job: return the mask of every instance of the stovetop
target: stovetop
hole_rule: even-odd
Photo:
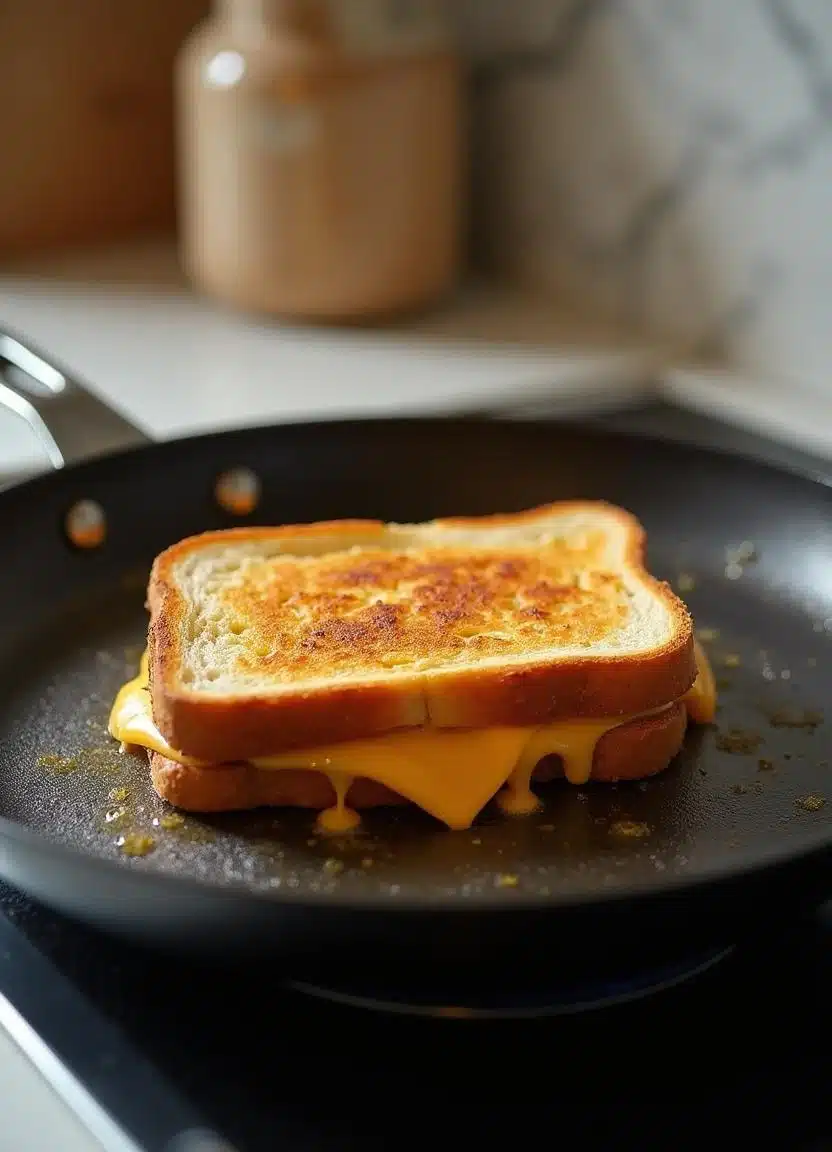
[[[747,942],[693,979],[644,999],[573,1015],[500,1021],[387,1014],[324,1001],[285,989],[267,964],[217,968],[139,951],[43,912],[6,890],[0,892],[0,988],[72,1073],[146,1152],[221,1152],[221,1136],[235,1152],[376,1150],[493,1142],[523,1147],[545,1136],[587,1148],[711,1148],[734,1128],[744,1147],[813,1152],[832,1146],[832,1125],[826,1113],[830,1065],[828,1035],[832,1014],[832,906],[818,915],[770,925],[762,939]]]
[[[739,1139],[742,1147],[800,1152],[832,1150],[832,1120],[826,1115],[830,1062],[828,1036],[832,1015],[832,904],[814,915],[769,924],[761,938],[736,943],[728,956],[704,942],[698,957],[681,957],[677,972],[622,974],[618,989],[500,989],[500,1005],[554,1008],[610,996],[623,1002],[589,1011],[515,1019],[468,1018],[449,1001],[441,1014],[401,1015],[318,998],[285,987],[270,964],[221,967],[146,953],[50,914],[0,886],[0,1007],[11,1006],[2,1022],[25,1043],[36,1035],[41,1055],[62,1073],[67,1092],[110,1147],[148,1152],[340,1152],[479,1145],[528,1146],[543,1139],[585,1148],[704,1149]],[[818,471],[818,462],[667,408],[602,421],[735,448]],[[627,990],[643,992],[653,979],[668,986],[654,995],[627,1001]],[[694,979],[682,981],[685,965],[701,969]],[[393,989],[379,993],[387,1002],[405,999]]]

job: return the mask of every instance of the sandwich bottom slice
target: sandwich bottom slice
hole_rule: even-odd
[[[494,797],[504,812],[518,816],[536,810],[540,801],[530,786],[564,776],[572,784],[634,780],[654,776],[665,769],[682,748],[688,722],[711,724],[717,711],[715,681],[706,653],[696,642],[697,677],[691,688],[677,701],[636,716],[567,720],[545,725],[458,730],[423,729],[293,751],[243,762],[211,764],[194,760],[172,749],[154,723],[148,688],[147,656],[143,656],[139,675],[120,690],[110,715],[110,733],[126,748],[142,748],[148,755],[154,789],[161,798],[186,812],[209,813],[272,806],[307,808],[318,811],[322,831],[344,832],[358,825],[360,809],[413,803],[453,829],[467,828]]]

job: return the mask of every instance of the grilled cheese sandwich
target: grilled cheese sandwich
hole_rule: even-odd
[[[357,521],[209,533],[174,545],[155,560],[148,590],[150,643],[136,678],[122,688],[112,708],[109,731],[123,746],[146,749],[156,790],[179,807],[205,811],[279,803],[318,808],[323,829],[342,832],[358,823],[357,807],[409,801],[454,829],[468,827],[495,795],[506,813],[531,812],[539,803],[531,783],[556,763],[572,784],[641,777],[664,769],[681,744],[686,721],[711,722],[716,706],[714,679],[683,604],[643,568],[644,535],[638,523],[624,511],[598,503],[568,503],[511,515],[403,526]]]

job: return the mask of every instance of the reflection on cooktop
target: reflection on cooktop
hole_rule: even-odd
[[[377,975],[367,975],[354,971],[333,981],[331,970],[325,982],[319,983],[313,977],[288,979],[287,988],[336,1004],[395,1014],[464,1019],[530,1019],[596,1011],[646,998],[676,987],[703,974],[732,954],[733,948],[707,948],[684,956],[680,959],[637,968],[562,977],[554,971],[544,983],[475,983],[462,973],[451,980],[447,975],[417,976],[408,983],[386,981]]]

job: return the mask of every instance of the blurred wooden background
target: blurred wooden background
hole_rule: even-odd
[[[209,0],[12,0],[0,7],[0,257],[43,248],[119,239],[136,233],[171,229],[175,220],[172,66],[180,43],[210,7]]]

